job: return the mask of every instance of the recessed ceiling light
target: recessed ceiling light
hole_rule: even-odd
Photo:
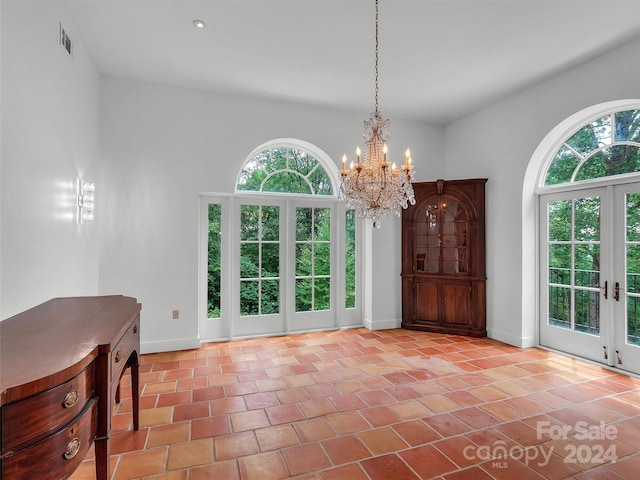
[[[200,29],[204,29],[206,26],[205,22],[197,19],[193,21],[193,24],[196,28]]]

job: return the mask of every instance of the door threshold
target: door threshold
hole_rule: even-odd
[[[564,356],[578,360],[609,370],[613,372],[623,374],[640,380],[640,374],[635,373],[630,371],[624,370],[614,366],[608,365],[589,359],[572,354],[566,352],[537,344],[537,348],[563,355]]]

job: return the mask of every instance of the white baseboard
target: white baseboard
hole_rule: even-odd
[[[380,330],[393,329],[400,328],[401,324],[401,320],[397,319],[379,320],[373,321],[370,319],[364,319],[363,324],[364,327],[370,330]]]
[[[184,338],[165,341],[141,342],[141,354],[155,353],[182,350],[196,349],[200,347],[201,340],[197,338]],[[487,328],[488,337],[520,348],[528,348],[538,346],[534,337],[517,337],[500,330]],[[401,327],[401,320],[397,319],[393,319],[372,321],[369,319],[364,319],[362,326],[370,330],[378,330],[395,329]],[[204,342],[229,341],[228,337],[224,338],[219,338],[202,340]],[[359,328],[360,326],[345,326],[341,329]]]
[[[503,331],[497,329],[487,328],[487,337],[521,348],[528,348],[532,347],[537,346],[536,338],[532,337],[517,337]]]
[[[161,341],[141,342],[141,354],[166,352],[171,351],[195,349],[199,348],[200,342],[198,338],[185,338],[181,339],[175,339],[168,341]]]

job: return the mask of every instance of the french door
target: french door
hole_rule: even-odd
[[[286,331],[307,331],[321,329],[331,329],[337,326],[336,312],[337,282],[337,256],[335,251],[336,221],[336,202],[322,204],[316,201],[305,202],[300,199],[290,204],[290,213],[296,228],[289,229],[288,244],[288,265],[290,293],[287,310],[290,321]]]
[[[541,345],[640,374],[640,182],[623,185],[602,187],[548,194],[540,197],[541,226],[540,230],[541,270],[539,341]]]
[[[340,242],[346,245],[355,240],[346,231],[346,226],[353,225],[343,211],[341,222],[337,213],[339,207],[335,199],[307,199],[270,196],[247,195],[232,197],[201,197],[201,274],[200,287],[201,309],[199,327],[200,338],[205,341],[254,336],[270,335],[317,330],[327,330],[361,324],[359,309],[355,307],[352,297],[355,293],[355,270],[350,277],[349,261],[355,254],[352,247],[350,254],[339,248]],[[338,310],[341,314],[338,322]]]
[[[616,248],[614,252],[615,276],[613,288],[614,306],[614,335],[613,356],[612,361],[616,367],[640,374],[640,183],[616,187],[614,200],[617,207],[615,211],[615,222],[616,227],[614,235]]]
[[[238,241],[233,243],[232,268],[232,297],[237,314],[232,323],[232,337],[252,336],[286,332],[284,300],[286,293],[286,272],[285,253],[287,249],[286,236],[286,204],[280,200],[253,202],[244,199],[234,204],[235,223],[237,230],[234,234]]]
[[[237,277],[234,283],[239,288],[232,297],[237,300],[236,311],[240,313],[233,318],[232,331],[234,337],[276,334],[336,328],[336,255],[334,250],[336,230],[336,201],[270,200],[253,201],[244,198],[235,204],[235,214],[238,219],[239,246],[234,255]]]

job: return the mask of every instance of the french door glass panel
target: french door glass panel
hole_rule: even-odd
[[[337,326],[336,313],[336,258],[334,249],[336,224],[335,217],[335,204],[316,201],[312,203],[297,201],[291,205],[295,222],[294,232],[290,240],[295,247],[290,249],[292,271],[290,276],[293,280],[293,301],[289,303],[292,314],[288,316],[288,331],[303,331],[333,328]]]
[[[220,318],[221,302],[221,265],[222,257],[221,253],[222,241],[221,233],[222,213],[222,205],[212,203],[208,205],[208,239],[207,244],[208,248],[207,261],[207,319]]]
[[[279,215],[280,211],[279,206],[241,205],[240,210],[240,316],[278,314],[280,311],[280,236]]]
[[[626,283],[625,294],[627,298],[627,325],[626,340],[629,345],[640,346],[640,192],[625,194],[625,214],[626,220],[625,231],[626,237],[625,241],[626,253]]]
[[[356,219],[355,210],[346,210],[345,215],[345,249],[344,253],[345,275],[345,286],[344,290],[345,298],[344,307],[347,309],[354,309],[356,306],[356,255]]]
[[[331,211],[327,208],[311,208],[297,207],[296,212],[296,238],[295,305],[295,312],[329,310],[331,305]]]
[[[543,319],[540,325],[540,344],[565,351],[567,346],[572,349],[571,353],[600,361],[602,338],[602,316],[607,314],[601,308],[601,291],[600,287],[603,249],[609,242],[608,238],[602,236],[602,217],[606,200],[605,189],[592,189],[587,191],[571,192],[541,197],[541,252],[546,274],[541,276],[541,292]]]
[[[282,214],[284,205],[280,202],[247,202],[237,204],[236,213],[238,220],[238,250],[236,259],[238,286],[238,316],[234,316],[232,330],[234,336],[266,335],[284,332],[285,326],[282,304],[284,293],[282,281],[283,257],[282,231],[284,220]]]
[[[614,299],[616,324],[615,326],[614,363],[616,367],[636,373],[640,373],[640,183],[617,186],[615,195],[616,209],[616,269],[614,290]]]

